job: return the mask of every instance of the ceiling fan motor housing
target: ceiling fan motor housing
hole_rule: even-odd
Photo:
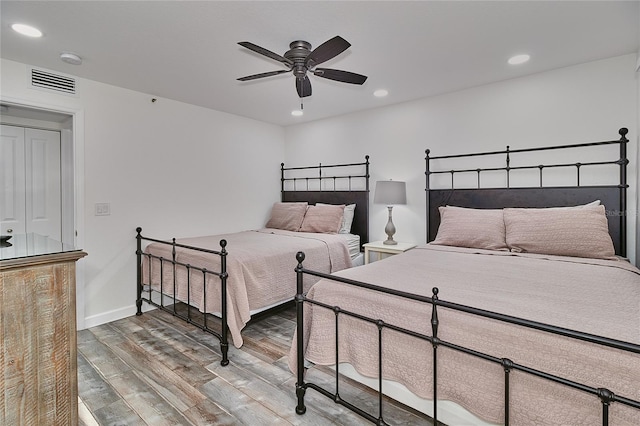
[[[290,50],[285,53],[284,57],[293,61],[292,72],[298,78],[305,78],[308,69],[312,67],[312,63],[305,65],[305,61],[311,52],[312,45],[306,41],[298,40],[290,43]]]

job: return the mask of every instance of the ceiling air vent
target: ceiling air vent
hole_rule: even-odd
[[[76,94],[76,80],[73,78],[50,72],[36,69],[31,69],[31,82],[32,86],[69,94]]]

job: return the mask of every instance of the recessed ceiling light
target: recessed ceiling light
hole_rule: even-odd
[[[40,37],[42,36],[42,32],[36,28],[34,27],[23,24],[14,24],[11,26],[13,30],[23,35],[31,37]]]
[[[388,95],[388,91],[384,89],[379,89],[375,91],[373,93],[375,97],[384,97]]]
[[[510,58],[509,57],[508,63],[512,65],[517,65],[522,64],[530,60],[530,56],[526,54],[519,54],[521,55],[516,55]]]
[[[293,110],[291,113],[292,116],[301,116],[303,115],[303,111],[301,110]]]

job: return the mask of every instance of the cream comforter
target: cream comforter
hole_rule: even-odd
[[[640,271],[624,260],[611,261],[465,249],[450,247],[426,245],[379,262],[341,272],[336,275],[430,297],[432,287],[438,287],[440,299],[633,343],[640,344]],[[640,401],[640,355],[603,347],[446,309],[439,308],[439,338],[448,341],[595,387],[605,387],[622,396]],[[601,405],[598,398],[518,372],[511,372],[511,425],[601,425]],[[504,418],[504,375],[502,367],[441,347],[438,364],[438,399],[456,402],[486,421],[502,423]],[[430,335],[431,306],[357,288],[324,279],[312,287],[307,297]],[[432,350],[430,344],[386,329],[383,335],[383,377],[403,384],[419,397],[432,399]],[[361,375],[377,377],[377,328],[341,315],[340,320],[340,361],[352,364]],[[335,363],[334,313],[305,303],[305,359],[317,364],[331,365]],[[615,402],[610,410],[611,425],[638,425],[639,411]],[[295,372],[295,337],[289,359],[291,369]]]
[[[340,235],[294,232],[271,229],[263,229],[229,234],[179,239],[176,243],[220,251],[220,239],[227,239],[227,315],[228,327],[235,346],[240,348],[243,343],[241,331],[251,317],[251,313],[293,299],[296,292],[296,277],[294,270],[297,265],[295,254],[301,250],[309,255],[309,266],[326,273],[336,272],[351,266],[351,259],[344,238]],[[221,310],[220,279],[216,276],[208,274],[205,299],[202,273],[193,270],[191,274],[191,291],[187,293],[187,273],[185,268],[178,268],[176,272],[176,298],[192,305],[203,311],[219,314]],[[177,248],[176,261],[218,272],[220,271],[220,256],[197,251]],[[145,257],[143,261],[143,283],[152,285],[155,290],[160,290],[160,262],[156,258],[151,262]],[[145,248],[144,252],[171,260],[172,246],[153,242]],[[173,271],[170,264],[164,262],[162,291],[173,298]]]

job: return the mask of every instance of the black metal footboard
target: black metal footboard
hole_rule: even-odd
[[[224,366],[229,364],[228,355],[227,300],[227,281],[228,275],[226,265],[227,253],[226,249],[227,241],[223,239],[219,242],[222,250],[218,251],[205,249],[176,243],[175,238],[169,242],[141,236],[142,228],[138,227],[136,231],[137,248],[136,252],[137,258],[137,295],[136,304],[137,310],[136,315],[142,315],[142,301],[146,302],[183,320],[219,338],[222,357],[220,364]],[[192,274],[201,274],[203,283],[206,283],[208,275],[218,277],[220,281],[221,305],[221,327],[219,331],[209,327],[208,320],[209,313],[206,311],[206,302],[200,311],[191,305],[192,283]],[[184,263],[176,260],[176,248],[198,251],[220,256],[220,270],[216,271]],[[165,258],[142,252],[142,240],[171,246],[171,258]],[[145,258],[148,263],[150,275],[152,259],[159,263],[160,271],[160,278],[159,289],[153,289],[150,277],[147,283],[143,280],[143,262]],[[176,278],[178,268],[185,268],[187,280],[187,300],[180,300],[176,293]],[[169,284],[163,282],[165,265],[171,269],[173,282]],[[186,313],[178,311],[177,306],[178,301],[186,304]],[[199,322],[194,319],[193,311],[201,313]],[[173,290],[167,293],[164,288],[165,284],[169,285]],[[204,300],[206,300],[206,284],[202,288]],[[167,306],[164,302],[165,298],[170,299],[172,303]],[[159,301],[153,299],[153,294],[157,294]]]
[[[297,280],[297,293],[295,298],[297,314],[297,375],[296,392],[297,400],[296,413],[301,415],[306,412],[304,397],[307,389],[313,389],[337,403],[344,406],[372,422],[379,425],[386,425],[382,392],[382,330],[386,328],[430,343],[433,348],[433,423],[438,426],[437,367],[438,347],[444,347],[479,358],[501,366],[504,371],[504,404],[505,410],[504,425],[510,425],[510,372],[519,371],[590,394],[597,398],[602,407],[602,425],[609,425],[609,408],[614,402],[638,409],[638,414],[640,419],[640,401],[614,394],[611,390],[604,388],[596,388],[522,365],[518,364],[507,358],[501,358],[477,351],[438,338],[438,329],[447,324],[440,324],[438,317],[438,306],[516,325],[609,347],[640,355],[640,345],[625,342],[567,329],[440,300],[438,296],[438,288],[433,288],[431,297],[421,296],[305,269],[302,264],[306,256],[300,251],[296,256],[298,263],[296,268]],[[303,275],[306,274],[420,302],[431,305],[431,335],[423,334],[387,323],[382,320],[368,317],[317,301],[307,298],[303,288]],[[378,332],[378,415],[370,414],[342,399],[339,392],[338,343],[338,318],[341,314],[376,325]],[[326,389],[315,383],[305,382],[304,325],[304,302],[332,311],[335,315],[336,321],[335,337],[336,341],[336,369],[335,392]]]

